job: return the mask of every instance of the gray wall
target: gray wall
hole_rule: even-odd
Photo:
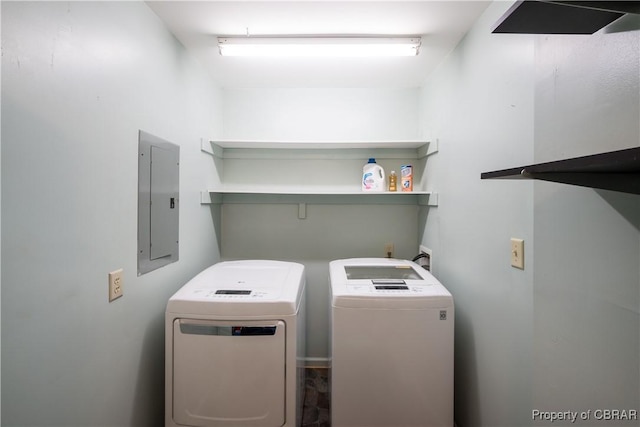
[[[421,242],[433,250],[435,274],[453,294],[456,307],[455,370],[455,399],[456,421],[459,427],[484,426],[522,426],[530,424],[533,266],[533,183],[524,181],[480,181],[480,173],[485,171],[532,163],[533,151],[534,44],[531,36],[492,35],[489,28],[511,4],[499,1],[490,6],[470,32],[424,85],[422,95],[423,129],[439,139],[439,152],[431,158],[426,172],[427,186],[439,193],[439,207],[428,211]],[[510,237],[525,239],[525,271],[510,268]]]
[[[208,77],[143,2],[2,2],[2,315],[2,426],[158,426],[163,424],[164,307],[169,296],[196,273],[219,259],[210,208],[199,204],[199,191],[217,179],[209,158],[200,152],[200,140],[220,131],[220,96]],[[181,146],[180,261],[140,277],[136,277],[137,217],[137,133],[140,128]],[[124,297],[108,303],[108,271],[124,268]]]
[[[420,139],[418,115],[419,87],[383,88],[362,88],[226,88],[222,91],[224,114],[224,138],[235,139],[290,141],[369,141],[413,139]]]
[[[424,131],[440,139],[440,150],[430,161],[425,177],[439,193],[439,207],[426,215],[422,243],[434,249],[435,273],[453,293],[456,303],[456,421],[459,427],[549,425],[549,421],[532,420],[532,410],[565,411],[638,408],[640,384],[639,366],[640,206],[637,196],[550,183],[519,181],[480,181],[480,172],[636,146],[640,144],[638,25],[635,31],[603,32],[593,36],[491,35],[490,27],[510,4],[495,2],[468,35],[424,85],[422,97]],[[525,271],[509,267],[509,237],[525,239]],[[618,425],[591,417],[590,422],[557,422],[553,425]],[[637,419],[620,425],[640,425]]]
[[[637,409],[640,397],[640,196],[543,182],[534,185],[534,237],[535,241],[534,288],[534,373],[532,407],[549,411],[568,407],[575,411],[586,411],[600,408]],[[636,19],[636,31],[614,32],[616,26],[590,37],[537,37],[536,42],[535,162],[640,146],[640,30],[640,19]],[[640,425],[640,421],[616,423],[599,421],[594,413],[585,425]]]

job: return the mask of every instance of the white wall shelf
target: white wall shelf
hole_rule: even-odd
[[[343,185],[342,182],[358,182],[357,178],[341,176],[333,177],[335,183],[320,186],[317,177],[303,180],[284,179],[280,161],[296,163],[297,172],[291,172],[292,177],[307,167],[317,167],[317,161],[330,160],[350,163],[344,169],[357,170],[352,168],[371,157],[394,164],[418,163],[414,168],[414,184],[419,181],[427,157],[438,151],[437,141],[433,142],[422,140],[320,142],[237,140],[223,140],[209,141],[201,140],[201,150],[222,162],[223,182],[217,187],[201,192],[201,204],[243,203],[344,204],[414,204],[422,206],[438,206],[438,194],[414,187],[414,192],[363,192],[358,185]],[[243,176],[243,170],[263,166],[264,172],[255,183]],[[332,162],[333,169],[327,167],[330,177],[342,170]],[[269,182],[261,182],[265,176]]]
[[[359,159],[371,157],[385,159],[421,159],[438,151],[437,141],[431,142],[423,140],[371,141],[324,142],[320,141],[306,142],[291,141],[249,140],[225,140],[207,141],[201,140],[201,150],[216,157],[224,159],[276,159],[280,158],[293,159]]]
[[[424,191],[402,192],[365,192],[358,190],[334,188],[313,189],[256,188],[252,189],[227,187],[223,187],[201,192],[201,204],[243,203],[297,203],[320,204],[415,204],[423,206],[438,206],[438,194]]]

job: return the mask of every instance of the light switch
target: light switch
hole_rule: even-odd
[[[511,238],[511,266],[520,269],[524,269],[524,241],[521,239]]]

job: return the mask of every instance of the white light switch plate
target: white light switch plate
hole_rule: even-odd
[[[521,239],[511,238],[511,266],[520,269],[524,269],[524,241]]]

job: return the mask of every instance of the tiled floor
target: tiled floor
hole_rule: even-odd
[[[329,408],[330,402],[330,391],[328,385],[328,374],[329,370],[324,368],[306,368],[306,386],[303,413],[302,427],[331,427]]]

